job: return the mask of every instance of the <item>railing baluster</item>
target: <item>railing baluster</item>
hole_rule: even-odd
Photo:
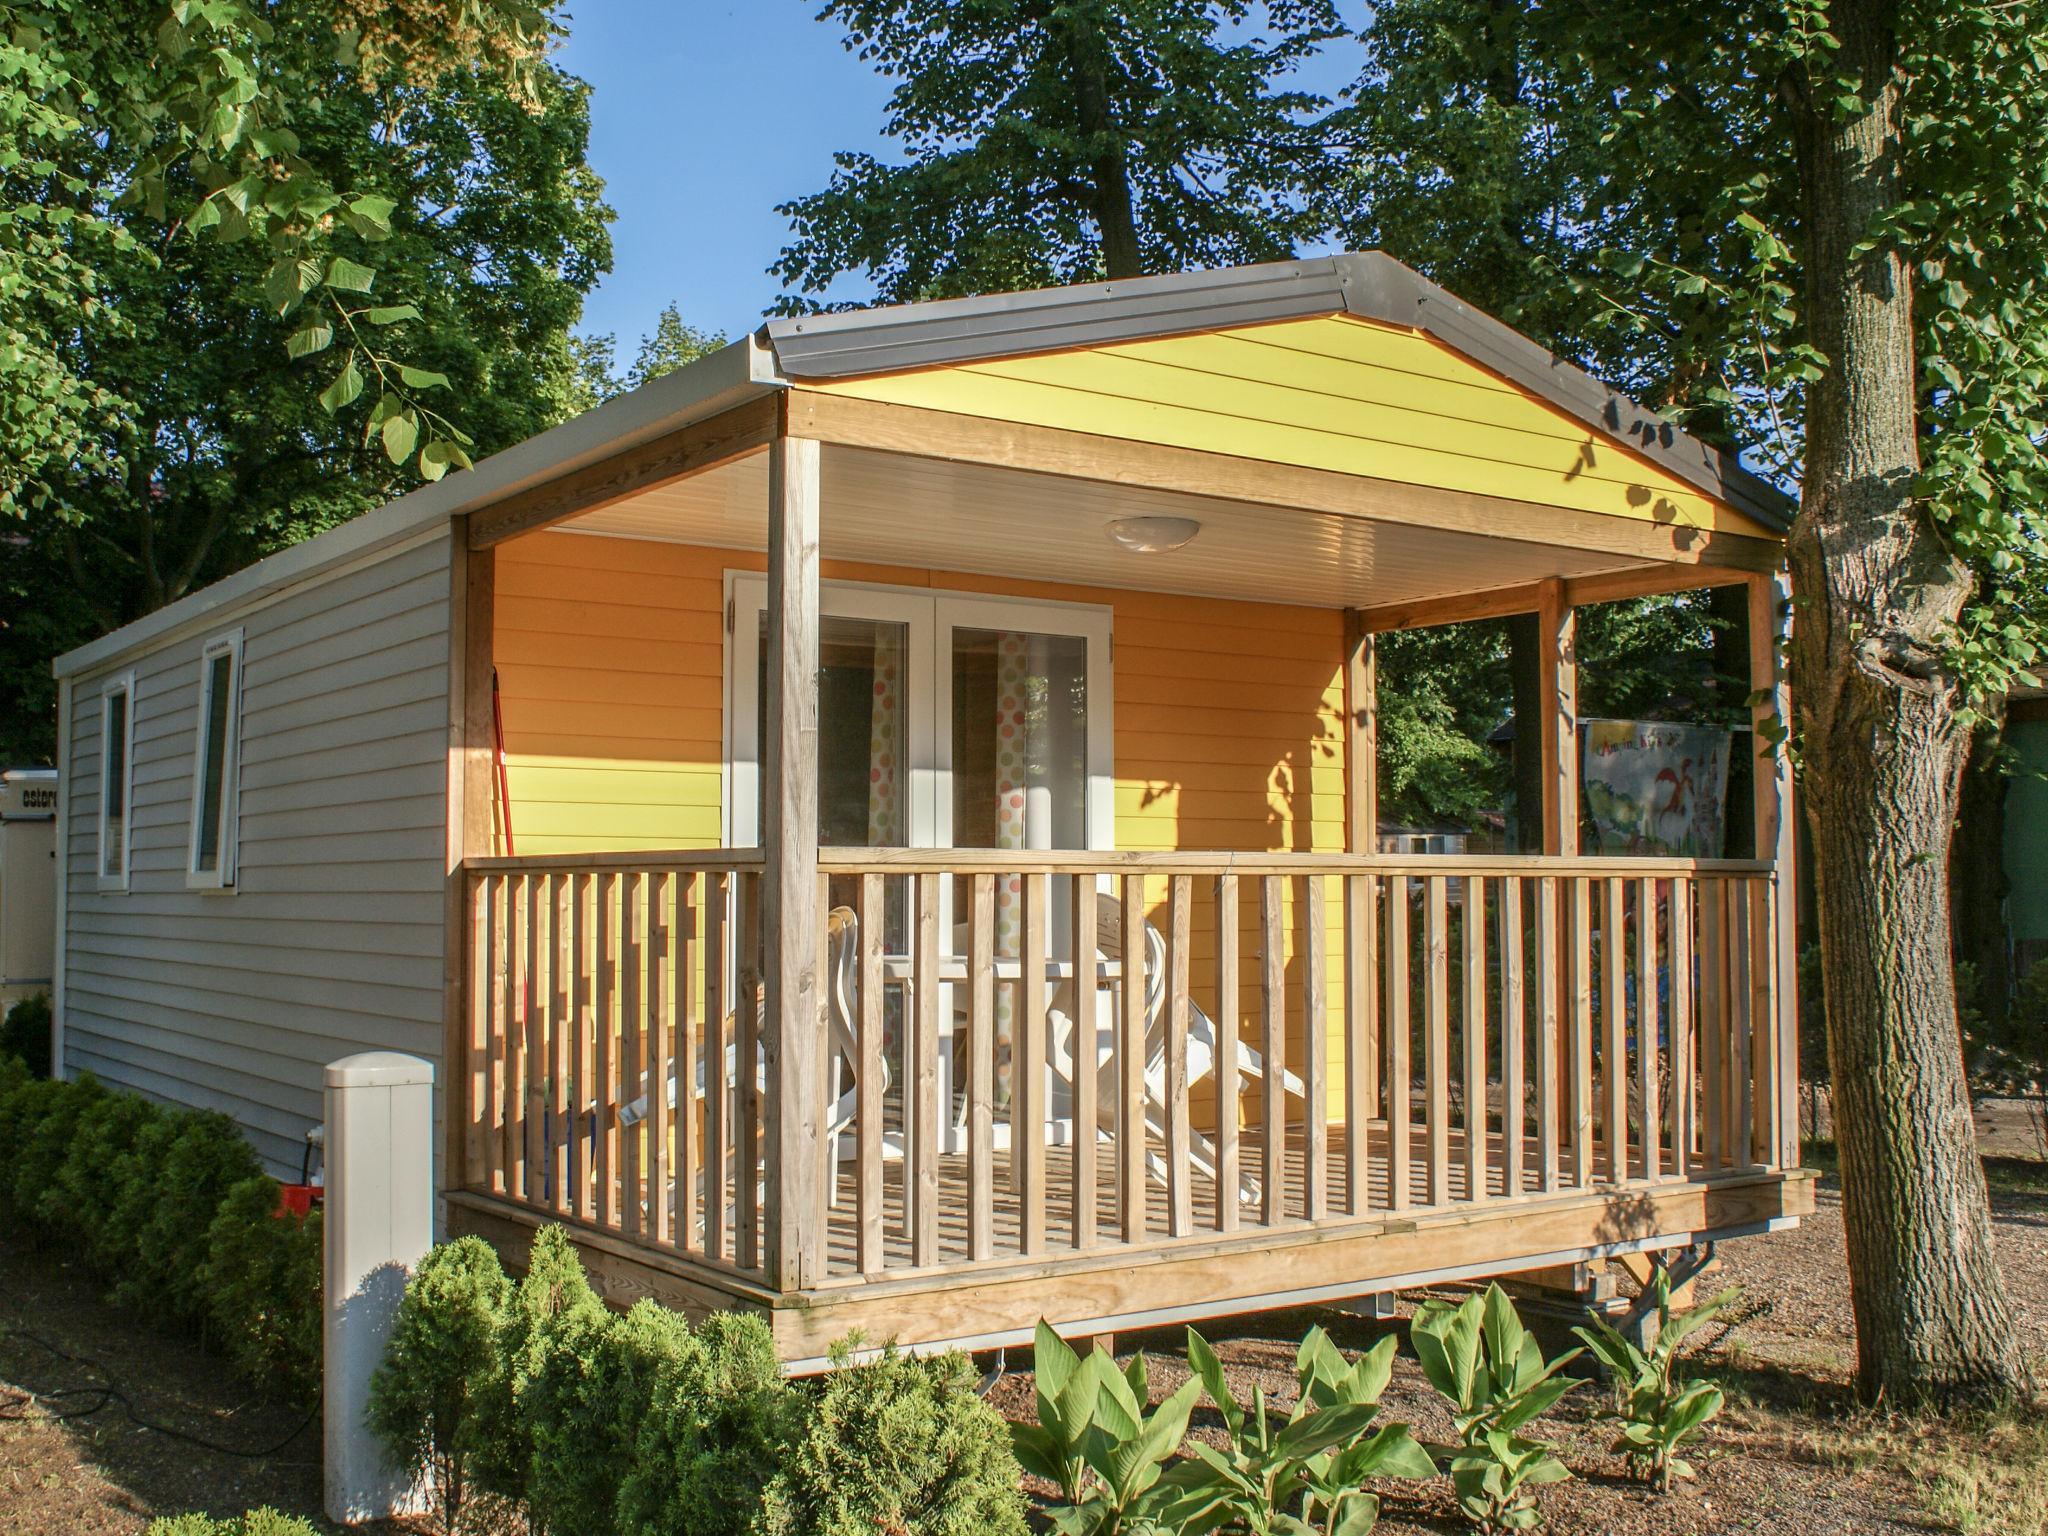
[[[1240,1220],[1241,1184],[1239,1125],[1241,1116],[1240,1013],[1240,928],[1238,878],[1227,873],[1217,876],[1215,904],[1216,1021],[1216,1134],[1215,1227],[1220,1233],[1237,1231]]]
[[[1488,981],[1486,903],[1487,880],[1477,875],[1464,879],[1463,926],[1463,1018],[1465,1169],[1467,1198],[1475,1203],[1488,1198],[1488,1128],[1487,995]]]
[[[664,871],[650,873],[648,888],[648,938],[645,951],[645,1000],[647,1005],[648,1039],[645,1079],[649,1108],[647,1123],[650,1146],[647,1203],[653,1240],[665,1244],[672,1241],[672,1206],[669,1187],[671,1159],[670,1049],[668,1024],[669,878]]]
[[[549,878],[543,874],[526,881],[525,1051],[522,1065],[525,1087],[523,1164],[525,1176],[522,1195],[529,1204],[544,1205],[546,1186],[546,1091],[548,1062],[545,1018],[548,998],[546,925],[543,893]]]
[[[1099,1067],[1097,890],[1094,875],[1079,871],[1072,876],[1071,922],[1075,977],[1075,1007],[1070,1054],[1072,1066],[1072,1191],[1071,1238],[1074,1249],[1092,1249],[1097,1243],[1097,1164]]]
[[[1537,1181],[1540,1192],[1554,1193],[1560,1186],[1561,1081],[1560,1064],[1563,1051],[1563,1029],[1560,1014],[1561,985],[1559,947],[1560,934],[1556,879],[1545,875],[1536,880],[1536,904],[1534,913],[1537,1101]]]
[[[600,1133],[596,1126],[598,1096],[594,1090],[595,1036],[590,948],[592,937],[590,910],[594,876],[575,873],[569,877],[572,921],[573,986],[572,1011],[575,1022],[575,1061],[574,1091],[571,1097],[571,1158],[575,1214],[588,1221],[594,1217],[593,1161]]]
[[[1756,1064],[1753,1049],[1756,1027],[1752,981],[1756,969],[1746,881],[1728,881],[1727,927],[1730,968],[1728,991],[1732,1007],[1731,1023],[1733,1070],[1730,1084],[1733,1101],[1731,1120],[1735,1127],[1733,1164],[1742,1168],[1756,1164]]]
[[[859,1230],[857,1264],[862,1274],[876,1274],[884,1267],[884,1172],[886,1095],[883,1088],[885,1068],[884,1037],[885,1031],[883,961],[886,946],[884,888],[881,874],[867,871],[860,876],[858,920],[860,946],[856,1166],[856,1211]]]
[[[1147,1148],[1145,1104],[1145,1074],[1147,1061],[1146,1006],[1149,976],[1143,874],[1126,874],[1122,883],[1123,980],[1120,1034],[1117,1042],[1119,1099],[1116,1129],[1120,1234],[1125,1243],[1141,1242],[1147,1231]]]
[[[1718,1170],[1727,1159],[1726,1107],[1727,1037],[1726,951],[1724,881],[1704,878],[1699,884],[1698,914],[1699,918],[1700,976],[1698,1011],[1702,1083],[1701,1088],[1705,1126],[1703,1161],[1709,1171]]]
[[[641,940],[644,900],[642,873],[628,870],[620,878],[621,913],[619,926],[620,1058],[622,1089],[640,1100],[645,1091],[642,1012],[643,945]],[[644,1107],[637,1120],[623,1131],[621,1151],[621,1223],[626,1235],[636,1236],[642,1231],[645,1194],[644,1150],[648,1112]]]
[[[1019,1204],[1019,1243],[1023,1255],[1041,1254],[1046,1245],[1047,1024],[1049,943],[1050,877],[1040,872],[1022,876],[1022,918],[1019,935],[1019,1016],[1014,1023],[1011,1124],[1011,1154],[1014,1184]]]
[[[1693,883],[1681,875],[1671,880],[1668,969],[1671,977],[1669,1032],[1671,1064],[1670,1108],[1672,1172],[1681,1178],[1696,1170],[1698,1163],[1695,1141],[1695,1078],[1693,1043],[1693,1001],[1695,974],[1692,928]]]
[[[1526,1137],[1525,1080],[1525,1005],[1522,882],[1519,876],[1505,876],[1500,883],[1499,945],[1501,972],[1501,996],[1502,1195],[1511,1199],[1522,1192]]]
[[[1344,876],[1346,1069],[1346,1213],[1363,1217],[1369,1210],[1370,1123],[1375,1116],[1379,1052],[1376,876],[1352,874]]]
[[[618,1223],[618,1201],[614,1183],[618,1168],[618,1102],[617,1022],[615,1015],[616,876],[601,871],[594,879],[594,935],[595,957],[594,998],[596,1053],[597,1118],[593,1152],[596,1168],[595,1219],[603,1228],[612,1229]]]
[[[1169,1236],[1187,1236],[1193,1231],[1191,1142],[1189,1121],[1188,1040],[1191,1018],[1190,971],[1191,919],[1191,878],[1177,874],[1170,879],[1167,984],[1164,1018],[1166,1031],[1164,1129]]]
[[[1327,916],[1323,876],[1312,873],[1303,876],[1305,951],[1303,959],[1303,1073],[1304,1099],[1303,1206],[1306,1219],[1321,1220],[1329,1215],[1327,1149],[1328,1053]]]
[[[993,873],[977,872],[970,879],[967,1072],[968,1190],[968,1258],[976,1263],[987,1260],[993,1253],[994,1215],[993,1123],[995,1000],[994,949],[995,910]]]
[[[1395,873],[1388,881],[1386,962],[1387,976],[1386,1018],[1389,1042],[1387,1097],[1389,1193],[1388,1209],[1398,1212],[1407,1210],[1411,1203],[1411,1098],[1412,1090],[1409,943],[1409,876]]]
[[[1641,1132],[1641,1174],[1653,1182],[1661,1176],[1660,1145],[1661,1128],[1660,1083],[1661,1064],[1658,952],[1658,881],[1646,878],[1637,884],[1637,924],[1636,1039]]]
[[[1269,875],[1261,879],[1261,927],[1262,1111],[1262,1222],[1271,1227],[1285,1216],[1286,1070],[1285,1001],[1285,933],[1283,921],[1283,876]]]
[[[486,1126],[489,1178],[487,1188],[510,1197],[517,1192],[511,1180],[512,1152],[510,1141],[511,1110],[509,1069],[511,1041],[515,1034],[516,1000],[512,954],[511,914],[514,877],[493,874],[487,878],[491,951],[489,1057],[489,1116]]]
[[[1604,881],[1604,908],[1602,931],[1604,1044],[1601,1049],[1602,1117],[1607,1156],[1606,1169],[1609,1181],[1618,1185],[1629,1178],[1628,1125],[1628,1100],[1626,888],[1622,880],[1610,877]]]
[[[685,868],[674,871],[673,979],[670,986],[675,1021],[673,1071],[676,1084],[674,1174],[672,1240],[679,1249],[694,1250],[698,1225],[698,1190],[703,1110],[697,1093],[700,1031],[697,1019],[697,971],[701,951],[698,940],[698,874]]]
[[[1427,1200],[1430,1205],[1448,1204],[1450,1187],[1448,1042],[1449,945],[1446,876],[1432,874],[1426,878],[1425,940],[1426,950],[1425,993],[1425,1066],[1427,1146]]]
[[[1765,1168],[1776,1166],[1780,1142],[1778,1077],[1779,1063],[1776,994],[1776,967],[1773,961],[1775,932],[1770,881],[1753,877],[1745,879],[1749,940],[1747,948],[1752,1077],[1755,1133],[1749,1160]]]
[[[727,1021],[741,994],[736,979],[744,964],[736,954],[728,955],[729,912],[734,898],[734,882],[720,873],[711,878],[706,911],[705,996],[703,1047],[704,1192],[702,1198],[705,1254],[712,1259],[724,1259],[728,1252],[727,1187],[733,1171],[730,1144],[733,1118],[728,1109],[730,1032]]]
[[[1596,1108],[1593,1071],[1594,1052],[1591,878],[1573,875],[1570,879],[1570,975],[1571,1141],[1574,1187],[1582,1191],[1593,1183]]]
[[[735,1261],[746,1270],[758,1269],[761,1262],[761,1216],[765,1151],[762,1139],[762,971],[761,874],[745,871],[736,880],[736,949],[738,957],[733,999],[734,1017],[732,1060],[729,1074],[735,1107],[734,1199]]]
[[[940,974],[939,875],[921,872],[912,877],[916,941],[910,1060],[907,1074],[913,1083],[908,1201],[913,1265],[926,1266],[938,1261],[939,1225],[938,1199],[941,1110],[937,1073]]]
[[[556,874],[550,881],[551,928],[550,933],[551,975],[549,1022],[551,1071],[550,1160],[551,1205],[559,1213],[570,1213],[576,1208],[570,1184],[574,1130],[572,1083],[575,1062],[573,1036],[573,936],[569,907],[569,876]]]

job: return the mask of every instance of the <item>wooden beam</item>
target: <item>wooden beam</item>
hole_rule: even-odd
[[[1539,612],[1545,590],[1551,581],[1562,580],[1566,604],[1575,606],[1744,584],[1754,579],[1750,571],[1720,566],[1666,562],[1577,577],[1547,579],[1471,593],[1457,593],[1355,611],[1360,624],[1368,633],[1382,633]]]
[[[493,800],[492,660],[494,619],[494,559],[490,551],[469,551],[459,528],[450,541],[449,602],[448,743],[446,793],[446,883],[444,937],[444,1046],[441,1077],[444,1188],[468,1187],[484,1166],[482,1103],[473,1053],[487,1043],[472,1038],[475,969],[465,860],[492,854]]]
[[[1347,722],[1346,736],[1348,852],[1366,855],[1377,851],[1377,667],[1373,632],[1364,626],[1358,610],[1346,610],[1345,675]]]
[[[1576,639],[1575,614],[1560,579],[1543,582],[1538,612],[1541,648],[1538,656],[1543,706],[1536,723],[1540,733],[1543,774],[1543,854],[1573,858],[1579,853]]]
[[[1791,692],[1779,650],[1780,594],[1775,579],[1757,576],[1748,583],[1748,625],[1752,688],[1758,700],[1753,709],[1755,856],[1772,861],[1770,931],[1774,943],[1775,1021],[1778,1062],[1773,1078],[1777,1093],[1778,1139],[1776,1149],[1782,1166],[1796,1166],[1800,1155],[1797,1087],[1798,1065],[1796,828],[1793,775],[1785,732],[1791,721]]]
[[[776,395],[756,399],[505,498],[468,514],[469,547],[479,549],[540,529],[714,467],[767,446],[775,437],[781,401]]]
[[[823,1114],[822,999],[818,962],[820,936],[817,773],[819,626],[819,444],[806,438],[777,437],[770,446],[768,525],[767,663],[763,846],[766,853],[762,908],[765,996],[767,1211],[763,1266],[770,1284],[785,1292],[810,1285],[822,1271],[820,1123]],[[741,1061],[742,1083],[751,1069]]]
[[[795,389],[788,392],[790,430],[824,442],[1430,528],[1643,560],[1715,565],[1759,572],[1774,570],[1783,558],[1781,540],[1602,514],[1228,455]]]

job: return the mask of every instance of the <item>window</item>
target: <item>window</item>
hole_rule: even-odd
[[[234,885],[239,743],[239,698],[242,634],[238,630],[211,640],[203,651],[200,670],[200,692],[195,761],[189,885],[226,888]]]
[[[133,674],[127,674],[107,682],[102,693],[101,748],[101,789],[98,831],[98,873],[100,888],[122,890],[128,886],[130,862],[130,808],[133,784]]]

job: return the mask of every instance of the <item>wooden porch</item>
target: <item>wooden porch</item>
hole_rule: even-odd
[[[1066,1327],[1113,1328],[1336,1297],[1755,1231],[1811,1208],[1798,1166],[1791,1040],[1778,1000],[1776,896],[1767,864],[1732,861],[1385,858],[1371,856],[1041,855],[825,849],[819,895],[850,888],[863,926],[847,1018],[793,1110],[778,1105],[759,1013],[731,1003],[757,994],[761,860],[751,853],[474,860],[469,875],[473,1003],[455,1225],[515,1247],[537,1221],[565,1222],[613,1299],[763,1309],[791,1361],[812,1364],[847,1330],[918,1343],[1015,1343],[1042,1313]],[[1075,1068],[1071,1028],[1091,951],[1100,1042],[1096,1072]],[[1013,874],[1024,893],[1022,934],[1008,955],[995,946],[994,887]],[[1149,954],[1105,956],[1099,905],[1162,937]],[[940,882],[966,885],[962,930],[940,934]],[[775,1283],[775,1236],[798,1245],[799,1285]],[[805,1128],[801,1165],[784,1160],[790,1123]],[[1010,1094],[998,1092],[997,1055],[1008,1041]]]

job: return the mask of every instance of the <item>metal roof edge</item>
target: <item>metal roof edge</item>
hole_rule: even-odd
[[[53,660],[52,675],[62,679],[109,664],[206,617],[223,617],[238,608],[315,579],[334,566],[355,563],[458,517],[734,406],[753,396],[787,386],[760,339],[752,334],[566,422],[313,537],[282,550]]]

